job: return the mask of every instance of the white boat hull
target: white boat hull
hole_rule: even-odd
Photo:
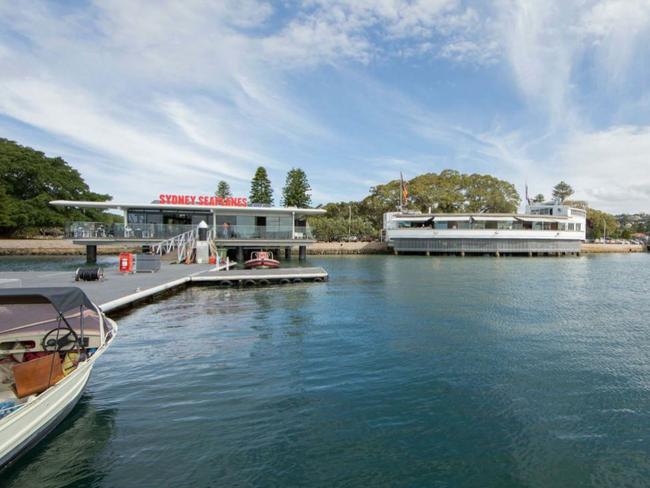
[[[4,469],[51,432],[72,410],[79,400],[90,377],[94,363],[105,351],[114,338],[117,327],[113,324],[114,335],[86,361],[80,363],[76,369],[56,384],[16,411],[0,419],[0,470]]]

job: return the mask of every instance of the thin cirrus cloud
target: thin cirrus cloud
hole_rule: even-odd
[[[644,156],[650,147],[650,109],[646,67],[637,60],[647,57],[650,38],[650,3],[646,0],[588,0],[578,3],[555,0],[499,0],[495,2],[452,0],[310,0],[279,3],[254,0],[165,2],[116,1],[61,4],[32,0],[17,9],[0,2],[0,127],[3,136],[64,157],[80,169],[93,188],[131,201],[167,190],[212,192],[218,179],[227,179],[236,192],[245,194],[256,165],[268,167],[278,193],[288,168],[302,166],[310,176],[316,202],[363,197],[369,188],[403,172],[408,176],[447,168],[491,173],[545,194],[561,178],[576,188],[576,196],[609,211],[647,210],[650,205],[650,172]]]

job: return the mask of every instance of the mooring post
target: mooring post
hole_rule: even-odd
[[[97,246],[95,245],[87,245],[86,248],[86,263],[89,264],[96,264],[97,262]]]
[[[299,246],[299,259],[300,261],[304,261],[306,258],[306,246]]]
[[[497,257],[500,257],[500,252],[497,250],[495,253],[496,258]]]
[[[461,257],[465,257],[465,251],[461,251],[460,254]]]
[[[236,250],[236,260],[239,265],[243,265],[244,261],[244,256],[243,247],[239,246]]]
[[[285,250],[285,259],[291,259],[292,249],[291,247],[286,247]]]

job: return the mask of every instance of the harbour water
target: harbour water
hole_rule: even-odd
[[[330,282],[242,290],[195,287],[117,318],[121,333],[109,352],[99,360],[81,403],[55,433],[0,477],[2,487],[249,486],[500,486],[646,486],[650,472],[650,254],[558,258],[445,258],[369,256],[310,259],[308,265],[325,267],[330,273]]]

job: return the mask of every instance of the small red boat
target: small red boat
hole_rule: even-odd
[[[273,258],[273,254],[270,252],[262,251],[251,253],[251,258],[244,263],[246,268],[251,269],[258,269],[277,268],[280,266],[280,262]]]

